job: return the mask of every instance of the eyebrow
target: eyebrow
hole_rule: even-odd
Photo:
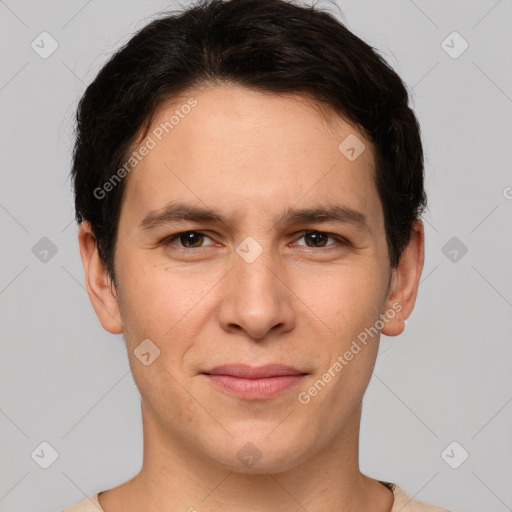
[[[274,219],[275,224],[288,224],[336,222],[352,224],[361,229],[370,230],[367,218],[363,213],[346,206],[334,204],[302,209],[290,208]],[[172,203],[160,210],[150,211],[141,222],[139,228],[145,230],[158,226],[181,221],[189,221],[212,224],[227,224],[227,219],[214,210],[205,207],[192,205],[184,203]]]

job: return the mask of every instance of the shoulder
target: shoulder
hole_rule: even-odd
[[[452,512],[447,509],[410,498],[396,483],[382,482],[392,490],[394,497],[394,501],[393,506],[390,512]]]
[[[61,512],[104,512],[100,505],[98,500],[98,496],[99,492],[91,495],[82,501],[62,510]]]

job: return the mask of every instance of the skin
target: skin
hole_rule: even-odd
[[[333,113],[328,123],[311,102],[296,95],[265,94],[237,86],[219,84],[189,91],[183,99],[194,97],[199,103],[127,176],[121,213],[115,257],[116,281],[114,285],[99,257],[89,223],[83,222],[78,232],[88,294],[103,327],[112,334],[124,333],[133,377],[141,395],[144,442],[142,471],[129,481],[99,495],[99,502],[106,512],[134,510],[207,510],[211,512],[279,511],[389,511],[393,503],[393,493],[376,480],[361,473],[357,462],[362,399],[371,378],[378,350],[378,334],[306,405],[298,401],[299,392],[308,390],[364,330],[399,303],[400,311],[386,322],[381,332],[391,337],[401,333],[414,305],[423,264],[423,226],[416,220],[410,242],[394,270],[389,265],[382,208],[374,182],[373,146],[355,127]],[[285,363],[308,373],[301,384],[269,399],[252,401],[235,397],[212,386],[201,372],[218,365],[237,362],[257,366],[268,363]],[[139,225],[147,214],[175,201],[214,209],[226,218],[224,223],[181,221],[143,230]],[[276,223],[276,218],[289,208],[319,207],[339,203],[365,215],[368,228],[346,222]],[[350,134],[355,134],[367,148],[354,162],[347,159],[337,147]],[[161,353],[149,366],[142,365],[133,350],[148,337]],[[250,235],[263,249],[257,260],[248,264],[235,250]],[[250,441],[262,456],[254,466],[248,468],[236,455]],[[166,247],[160,243],[174,234],[200,230],[192,248],[176,238]],[[169,118],[180,103],[175,100],[160,107],[151,129]],[[320,240],[303,235],[306,230],[343,236],[348,244],[331,237]]]

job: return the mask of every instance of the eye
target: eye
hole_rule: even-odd
[[[319,248],[328,247],[339,244],[348,245],[348,243],[345,239],[340,236],[324,232],[318,231],[306,231],[302,233],[300,238],[307,240],[305,246],[315,248]],[[327,243],[329,238],[333,239],[336,242],[329,244]],[[305,245],[303,244],[296,244],[299,245]]]
[[[203,243],[205,239],[212,240],[203,233],[196,231],[188,231],[179,233],[166,238],[162,241],[162,245],[166,246],[173,245],[178,245],[178,248],[183,249],[183,248],[188,249],[201,248]],[[176,240],[179,244],[174,244]]]
[[[174,249],[189,252],[194,249],[199,249],[215,245],[212,239],[205,234],[199,231],[187,231],[172,235],[164,239],[161,243],[164,247]],[[311,248],[321,248],[339,245],[351,245],[348,241],[339,235],[313,230],[311,231],[303,231],[299,239],[304,239],[306,243],[302,244],[294,244]],[[204,245],[205,239],[211,241],[211,244]],[[329,239],[333,240],[333,243],[328,243]]]

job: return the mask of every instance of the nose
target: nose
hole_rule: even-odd
[[[270,335],[287,332],[295,327],[295,315],[292,306],[293,294],[287,282],[277,255],[267,248],[260,255],[255,261],[249,263],[234,253],[234,267],[228,275],[222,289],[222,298],[219,313],[219,321],[223,330],[232,333],[242,333],[254,340],[261,340]]]

